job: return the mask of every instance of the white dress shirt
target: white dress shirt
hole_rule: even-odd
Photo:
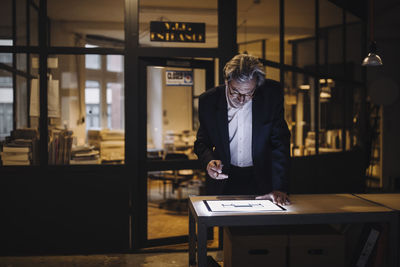
[[[240,167],[246,167],[253,166],[252,151],[252,99],[246,103],[241,107],[237,108],[233,107],[227,94],[227,88],[225,89],[226,94],[228,113],[229,140],[231,160],[231,164]]]

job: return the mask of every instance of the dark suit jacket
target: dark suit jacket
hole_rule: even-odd
[[[255,176],[259,191],[254,194],[267,194],[274,190],[279,190],[287,193],[288,185],[288,173],[290,157],[290,134],[284,116],[284,102],[283,91],[279,83],[272,80],[266,79],[264,83],[256,89],[253,99],[252,110],[252,153]],[[223,173],[229,174],[230,160],[230,154],[227,109],[227,103],[225,93],[225,85],[208,90],[199,97],[199,117],[200,125],[194,147],[195,152],[205,168],[211,160],[221,160],[223,164]],[[224,193],[224,186],[229,178],[225,180],[217,180],[210,178],[207,174],[206,187],[207,193],[212,195]]]

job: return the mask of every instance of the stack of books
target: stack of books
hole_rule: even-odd
[[[1,153],[2,166],[15,165],[31,165],[31,154],[30,147],[28,146],[15,146],[15,144],[6,144],[3,146],[3,150]]]
[[[49,146],[48,144],[49,154],[48,163],[54,165],[68,165],[71,157],[71,151],[73,139],[73,133],[71,130],[63,129],[53,128],[49,130]]]
[[[12,131],[10,136],[6,137],[6,140],[2,147],[1,158],[2,164],[3,166],[14,165],[29,165],[38,163],[38,155],[37,151],[38,139],[38,133],[37,129],[27,128],[22,129],[17,129]]]
[[[99,151],[94,149],[94,147],[92,146],[82,145],[84,146],[74,146],[72,147],[70,164],[73,165],[81,165],[96,164],[100,164],[100,162]]]
[[[103,163],[123,163],[125,158],[125,136],[123,130],[114,130],[105,129],[101,130],[88,130],[88,143],[93,146],[100,151],[100,158]]]

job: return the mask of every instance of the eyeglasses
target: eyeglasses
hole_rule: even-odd
[[[252,89],[253,90],[249,93],[245,94],[240,93],[236,88],[232,87],[230,83],[228,83],[228,85],[229,93],[230,93],[232,97],[239,98],[237,97],[243,98],[247,100],[251,99],[254,95],[256,87]]]

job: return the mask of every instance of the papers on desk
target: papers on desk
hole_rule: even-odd
[[[285,209],[269,200],[205,200],[204,202],[209,210],[213,212],[249,212],[270,211],[281,211],[285,210]]]

